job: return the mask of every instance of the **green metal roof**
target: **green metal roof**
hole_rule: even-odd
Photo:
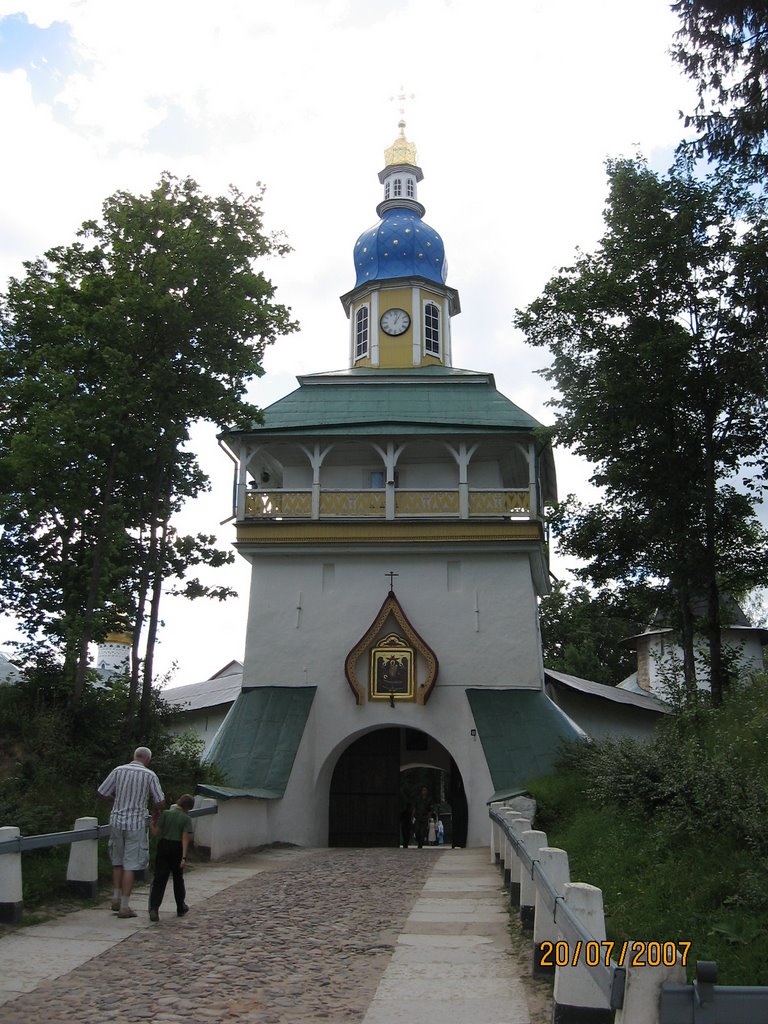
[[[384,426],[390,432],[394,427],[402,433],[442,433],[460,428],[481,431],[513,430],[530,433],[542,425],[498,391],[492,374],[434,366],[402,370],[360,369],[300,377],[298,389],[264,409],[264,425],[254,425],[252,432],[260,434],[305,434],[321,430],[323,434],[378,433]],[[252,431],[228,431],[231,436]]]
[[[277,799],[283,796],[317,687],[290,687],[268,686],[242,691],[230,710],[207,755],[227,776],[228,786],[198,786],[199,791],[223,799],[246,796],[265,799]]]
[[[496,793],[490,799],[500,799],[511,791],[520,793],[533,779],[550,773],[562,741],[584,740],[584,733],[542,691],[517,689],[495,690],[470,688],[466,691]]]

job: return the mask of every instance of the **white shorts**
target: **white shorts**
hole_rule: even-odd
[[[122,867],[126,870],[136,871],[143,870],[149,865],[149,846],[146,828],[134,830],[116,828],[112,825],[108,847],[110,859],[113,867]]]

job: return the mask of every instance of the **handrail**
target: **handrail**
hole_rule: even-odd
[[[393,487],[394,509],[388,504],[388,489],[357,487],[346,488],[318,486],[316,490],[305,487],[283,488],[256,485],[245,492],[243,521],[271,519],[291,520],[351,518],[368,517],[386,519],[398,518],[501,519],[542,519],[532,511],[531,487],[490,487],[476,488],[465,485],[448,485],[441,487]]]
[[[110,832],[110,824],[105,824],[89,828],[54,833],[29,836],[20,836],[13,839],[0,842],[0,855],[25,852],[36,849],[42,849],[94,839],[98,840],[107,837]],[[193,809],[186,813],[191,817],[200,817],[218,813],[218,805]],[[148,825],[151,820],[149,814],[144,823]]]
[[[495,810],[489,808],[489,816],[502,830],[506,838],[513,846],[516,855],[535,883],[545,905],[553,913],[553,919],[569,944],[582,943],[581,949],[588,943],[596,943],[599,948],[601,943],[586,928],[557,891],[541,868],[540,862],[532,857],[512,831],[508,822]],[[607,967],[603,962],[591,967],[585,961],[584,966],[608,1001],[611,1009],[620,1009],[623,1005],[627,971],[612,958]]]

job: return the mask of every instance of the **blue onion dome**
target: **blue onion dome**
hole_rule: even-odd
[[[393,144],[385,150],[385,168],[377,175],[384,188],[383,200],[377,205],[377,213],[381,218],[378,223],[361,234],[355,245],[354,254],[356,277],[356,287],[373,281],[416,276],[444,285],[447,275],[447,266],[443,242],[439,234],[422,220],[425,211],[417,196],[418,183],[423,179],[423,173],[417,162],[416,147],[405,137],[405,122],[401,119],[399,123],[399,135]]]
[[[356,287],[372,281],[404,277],[418,276],[442,284],[446,281],[447,267],[443,241],[437,232],[423,221],[415,210],[393,207],[384,212],[379,222],[361,234],[355,244],[354,255],[356,274]]]

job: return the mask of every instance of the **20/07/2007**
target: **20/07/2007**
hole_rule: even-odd
[[[611,941],[590,941],[584,942],[580,940],[573,944],[566,941],[551,942],[545,941],[541,943],[541,966],[550,968],[582,965],[593,967],[602,964],[608,968],[615,952],[618,966],[643,967],[673,966],[679,962],[685,968],[692,942],[683,940],[675,942],[671,941],[625,941],[618,943]]]

